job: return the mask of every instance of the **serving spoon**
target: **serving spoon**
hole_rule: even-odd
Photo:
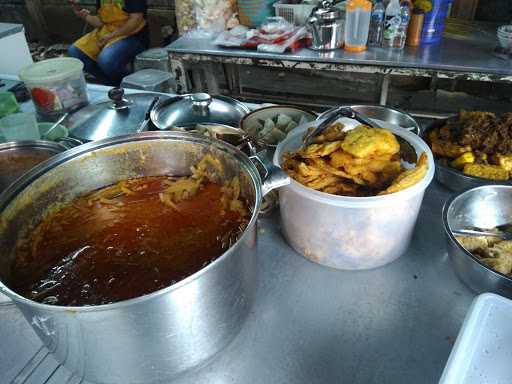
[[[512,240],[512,224],[505,224],[503,225],[497,226],[492,229],[496,230],[494,231],[478,228],[468,228],[452,230],[452,234],[460,236],[474,236],[472,237],[485,236],[499,238],[503,240]]]

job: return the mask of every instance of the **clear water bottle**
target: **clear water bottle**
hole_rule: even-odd
[[[400,13],[401,19],[401,23],[398,32],[398,38],[396,44],[396,48],[404,49],[404,48],[407,37],[408,26],[411,18],[411,14],[408,1],[402,1],[401,6],[400,4],[401,9]]]
[[[368,44],[370,46],[381,46],[382,42],[384,28],[385,8],[382,0],[375,0],[371,16]]]
[[[398,33],[401,23],[401,9],[399,0],[391,0],[386,8],[384,28],[383,39],[382,47],[392,48],[396,47],[397,37],[398,39]]]

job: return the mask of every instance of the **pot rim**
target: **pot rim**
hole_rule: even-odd
[[[40,303],[29,299],[13,291],[0,280],[0,291],[15,302],[37,307],[52,312],[69,312],[73,313],[105,311],[133,305],[162,296],[192,282],[210,270],[215,268],[221,263],[225,261],[246,238],[251,227],[255,226],[259,213],[262,197],[262,187],[263,183],[256,167],[246,155],[235,147],[220,140],[189,134],[184,132],[166,131],[160,132],[159,131],[148,132],[119,136],[85,144],[66,151],[51,158],[41,163],[25,174],[9,186],[0,196],[0,214],[15,200],[19,193],[29,187],[31,183],[49,171],[77,157],[97,150],[127,143],[150,141],[154,140],[181,139],[189,142],[207,145],[214,145],[222,150],[225,150],[237,160],[241,162],[243,167],[249,175],[255,188],[255,200],[251,218],[244,232],[234,244],[217,258],[206,266],[176,283],[156,291],[130,299],[120,301],[108,304],[85,306],[65,306]]]

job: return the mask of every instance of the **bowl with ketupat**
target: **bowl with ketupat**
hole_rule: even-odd
[[[500,116],[488,112],[470,111],[461,111],[458,115],[435,122],[425,130],[424,137],[434,154],[436,166],[436,177],[438,181],[453,191],[459,191],[483,185],[506,184],[512,184],[512,113],[507,113]]]

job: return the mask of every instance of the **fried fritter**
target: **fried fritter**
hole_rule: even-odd
[[[390,132],[384,129],[359,126],[347,133],[342,132],[343,127],[336,125],[326,129],[322,135],[315,137],[314,143],[301,150],[285,154],[282,168],[294,179],[307,187],[326,193],[349,196],[373,196],[393,185],[394,180],[400,177],[399,184],[394,186],[398,190],[408,187],[420,180],[426,174],[421,172],[421,168],[415,172],[403,170],[399,153],[399,144],[395,136]],[[426,154],[419,166],[426,166]]]
[[[408,188],[416,184],[424,178],[428,170],[428,159],[426,154],[422,153],[415,168],[407,170],[400,174],[386,190],[382,191],[379,195],[384,195],[394,193]]]
[[[360,158],[365,158],[373,156],[386,155],[393,155],[399,152],[400,146],[395,136],[388,130],[381,128],[372,128],[364,125],[360,125],[347,133],[346,137],[343,141],[341,148],[345,151],[354,156]]]
[[[466,164],[463,169],[463,172],[468,175],[473,176],[479,177],[492,180],[509,180],[509,172],[505,169],[501,167],[496,165],[478,164]]]

